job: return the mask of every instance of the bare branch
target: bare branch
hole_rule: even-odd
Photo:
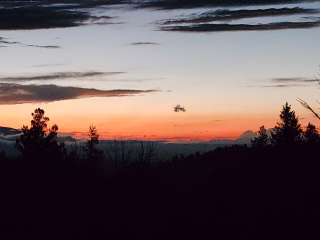
[[[320,119],[320,115],[305,101],[299,98],[296,100],[305,108],[312,112],[316,118],[317,117],[319,119]]]

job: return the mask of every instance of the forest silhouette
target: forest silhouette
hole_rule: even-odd
[[[279,120],[271,131],[262,126],[249,145],[238,145],[221,147],[205,153],[197,153],[186,156],[175,156],[171,161],[155,161],[153,156],[156,149],[155,145],[141,142],[136,149],[128,149],[124,141],[114,142],[113,148],[118,151],[103,151],[99,146],[99,136],[97,128],[93,125],[89,127],[88,138],[84,145],[68,147],[58,139],[58,125],[49,126],[49,119],[43,109],[38,108],[32,113],[31,126],[22,126],[22,132],[15,143],[19,154],[17,158],[7,157],[5,153],[0,154],[1,209],[0,220],[0,239],[200,239],[287,239],[292,238],[319,239],[318,229],[320,218],[320,163],[319,158],[320,136],[316,126],[310,123],[304,129],[290,105],[286,102],[280,113]]]

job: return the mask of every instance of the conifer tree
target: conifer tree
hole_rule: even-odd
[[[32,116],[31,124],[30,129],[27,125],[22,127],[22,135],[18,138],[16,142],[16,146],[22,155],[23,158],[30,160],[45,160],[50,159],[54,160],[63,157],[64,149],[64,145],[57,142],[58,126],[54,124],[50,129],[48,126],[49,118],[45,116],[45,112],[42,108],[38,108],[31,114]]]
[[[88,140],[86,144],[86,150],[85,148],[87,155],[87,159],[91,161],[95,161],[99,160],[102,156],[102,151],[97,148],[97,146],[99,143],[99,135],[96,127],[92,125],[89,128],[88,136]]]
[[[267,131],[264,126],[261,126],[258,132],[256,137],[251,140],[252,147],[255,148],[262,148],[267,146],[269,142],[269,136],[267,135]]]
[[[304,135],[304,139],[306,143],[311,144],[316,144],[320,143],[320,136],[318,130],[317,131],[316,126],[310,123],[309,123],[303,135]]]
[[[272,143],[275,145],[287,146],[295,144],[301,141],[301,136],[302,132],[301,125],[300,125],[298,117],[296,117],[295,111],[291,110],[291,106],[287,102],[283,107],[283,108],[280,114],[280,120],[274,128],[272,134]]]

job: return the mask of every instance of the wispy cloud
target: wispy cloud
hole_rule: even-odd
[[[116,17],[104,16],[89,16],[91,17],[87,19],[88,20],[82,22],[83,25],[87,24],[87,25],[91,24],[100,25],[119,24],[123,24],[123,22],[119,22],[111,21]]]
[[[297,84],[292,83],[288,84],[281,84],[265,85],[261,85],[261,87],[268,88],[281,88],[296,87],[305,87],[308,85],[304,84]]]
[[[272,88],[282,88],[301,87],[307,87],[313,85],[311,84],[319,83],[319,80],[315,78],[294,77],[284,77],[282,78],[277,78],[269,79],[267,83],[265,83],[258,85],[251,85],[248,87],[253,87]]]
[[[289,78],[291,77],[287,78],[276,78],[272,79],[272,82],[279,83],[310,83],[319,82],[319,80],[315,78],[310,78],[294,77]]]
[[[136,46],[147,45],[159,45],[159,43],[155,42],[135,42],[131,43],[132,46]]]
[[[1,77],[0,78],[0,82],[18,82],[39,81],[52,80],[67,79],[71,79],[69,78],[78,79],[92,77],[99,77],[109,75],[115,75],[125,73],[123,72],[102,72],[92,71],[89,71],[85,72],[59,72],[47,74],[40,75],[24,76]]]
[[[50,67],[63,66],[68,64],[64,63],[51,63],[53,64],[47,63],[49,64],[36,64],[31,66],[37,68],[46,67]]]
[[[60,46],[56,45],[48,45],[32,44],[28,44],[17,41],[11,41],[4,38],[0,37],[0,44],[5,44],[1,46],[15,45],[19,45],[25,47],[31,47],[42,48],[53,49],[57,49],[61,48]]]
[[[120,97],[138,95],[148,93],[156,92],[158,90],[147,90],[125,89],[102,90],[87,88],[69,87],[65,87],[54,85],[25,85],[5,83],[0,83],[0,105],[11,104],[16,104],[38,102],[49,102],[62,100],[83,98],[96,97]]]
[[[60,46],[56,45],[45,45],[29,44],[24,44],[20,43],[23,45],[29,47],[43,48],[50,49],[57,49],[61,48]]]

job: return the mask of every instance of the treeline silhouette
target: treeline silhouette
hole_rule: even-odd
[[[55,124],[49,129],[48,124],[49,120],[43,109],[36,109],[32,115],[31,126],[22,128],[22,135],[17,139],[16,146],[20,153],[18,159],[9,159],[1,153],[0,170],[1,194],[0,239],[194,239],[319,239],[318,229],[320,218],[320,162],[319,155],[320,137],[316,127],[310,123],[303,129],[298,118],[287,102],[281,111],[279,121],[271,131],[262,126],[250,145],[237,145],[221,148],[205,153],[197,153],[187,156],[178,156],[169,161],[152,161],[154,146],[140,146],[139,154],[126,150],[116,152],[124,154],[117,157],[116,165],[109,166],[103,165],[114,154],[105,154],[99,147],[99,135],[96,127],[90,126],[87,142],[79,147],[68,149],[63,142],[58,141],[58,128]],[[125,161],[132,155],[140,156],[142,161]],[[127,149],[120,143],[116,147]]]

